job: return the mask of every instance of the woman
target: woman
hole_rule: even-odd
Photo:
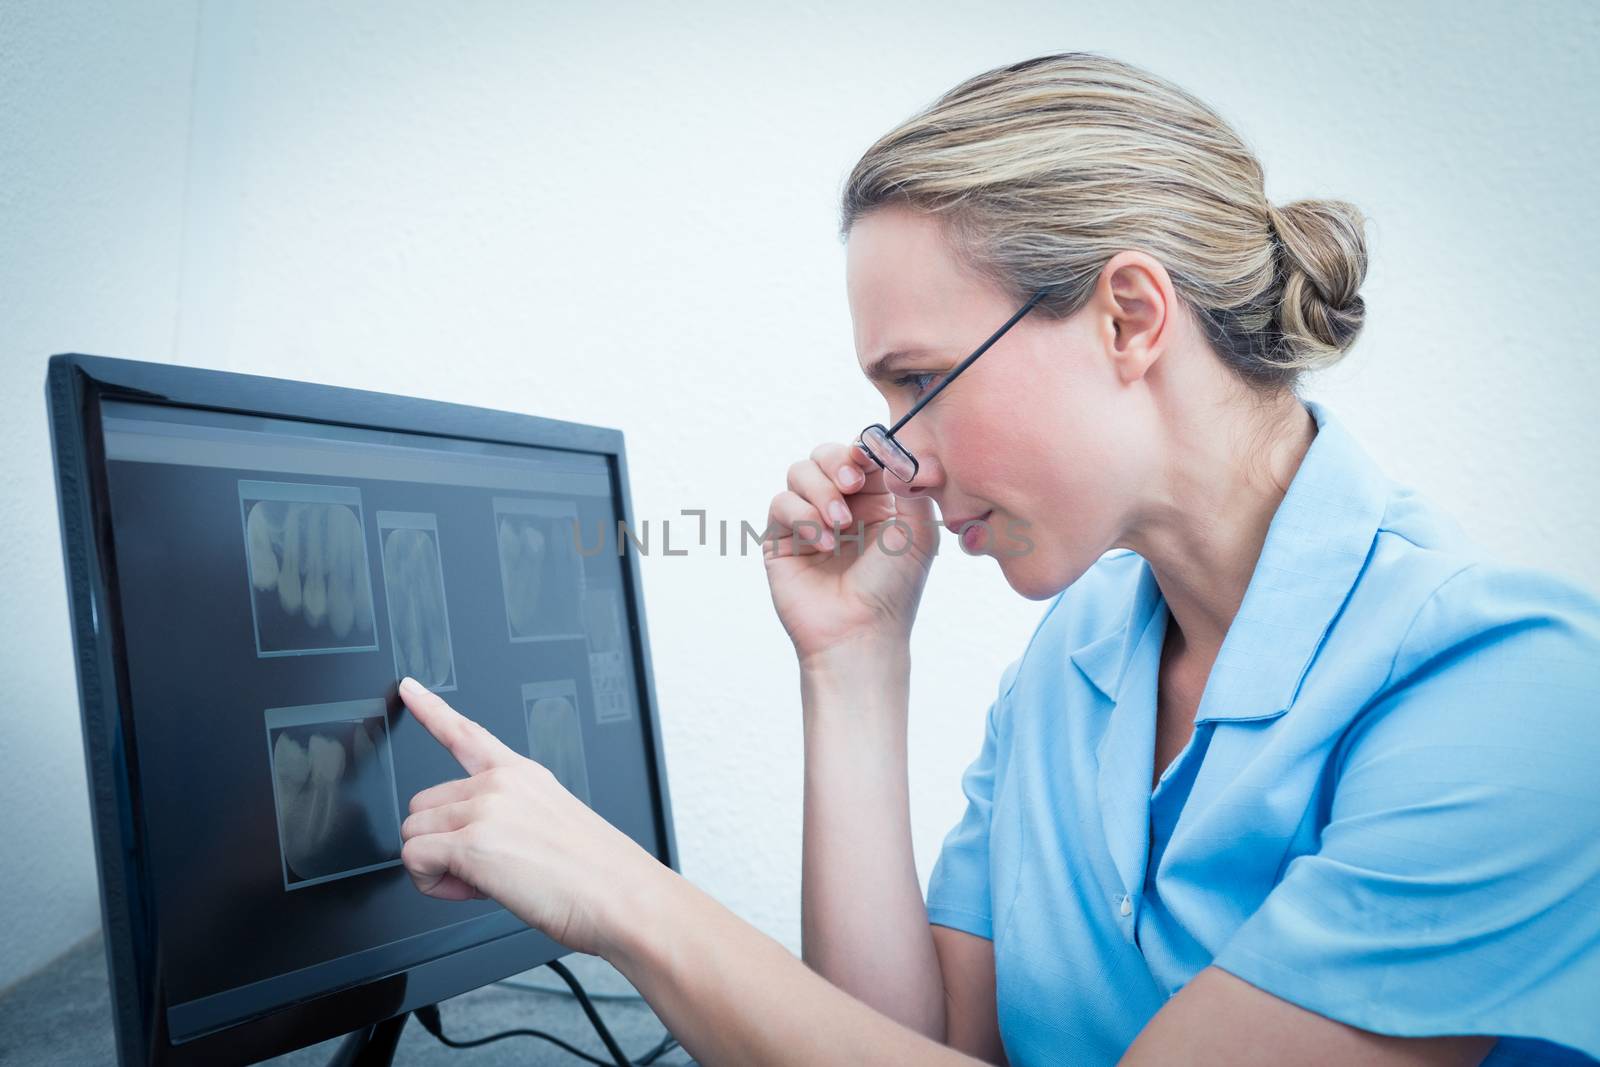
[[[766,576],[801,665],[806,759],[803,925],[806,966],[684,882],[559,789],[550,776],[412,684],[405,700],[472,775],[418,794],[404,828],[406,865],[425,893],[491,896],[567,945],[609,958],[705,1063],[989,1062],[1564,1063],[1600,1055],[1600,602],[1554,577],[1483,560],[1451,521],[1385,476],[1327,408],[1295,394],[1301,372],[1335,361],[1360,332],[1366,258],[1360,213],[1339,201],[1268,204],[1252,153],[1205,104],[1150,74],[1101,56],[1039,57],[970,79],[870,148],[843,194],[849,299],[860,361],[899,422],[854,444],[825,444],[794,466],[771,506]],[[923,902],[907,820],[908,635],[938,541],[933,504],[967,551],[992,556],[1012,589],[1050,604],[1022,656],[1005,671],[964,786],[970,806],[947,839]],[[979,360],[963,358],[1004,323]]]

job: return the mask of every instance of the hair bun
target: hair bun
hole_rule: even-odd
[[[1367,268],[1365,217],[1355,206],[1345,201],[1304,199],[1278,207],[1269,206],[1269,215],[1283,253],[1283,286],[1278,311],[1278,324],[1291,360],[1305,369],[1335,362],[1354,341],[1364,323],[1365,305],[1359,293]]]

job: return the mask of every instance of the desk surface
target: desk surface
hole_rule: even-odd
[[[0,995],[0,1064],[35,1067],[115,1064],[115,1054],[104,947],[97,935]],[[575,1000],[567,995],[490,985],[441,1003],[444,1032],[454,1039],[474,1038],[513,1028],[543,1029],[594,1055],[604,1057],[604,1048]],[[477,1048],[456,1050],[441,1044],[412,1019],[403,1032],[393,1061],[399,1067],[490,1067],[494,1065],[583,1065],[583,1061],[547,1042],[524,1037],[511,1038]],[[626,1053],[639,1057],[665,1035],[662,1025],[643,1001],[601,1001],[595,1006]],[[339,1042],[336,1038],[265,1062],[286,1067],[318,1067],[327,1063]],[[681,1048],[656,1061],[664,1067],[680,1067],[693,1062]]]

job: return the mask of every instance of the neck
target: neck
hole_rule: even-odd
[[[1151,484],[1152,488],[1118,546],[1131,548],[1148,561],[1169,609],[1168,636],[1185,653],[1214,658],[1239,608],[1265,542],[1267,529],[1317,431],[1315,419],[1292,394],[1265,411],[1194,404],[1174,405],[1162,422],[1169,432],[1161,453],[1164,459]],[[1216,410],[1238,412],[1218,419]]]

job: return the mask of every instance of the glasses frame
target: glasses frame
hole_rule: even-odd
[[[1004,324],[976,349],[953,368],[891,426],[886,428],[880,423],[873,423],[862,430],[854,443],[884,471],[907,485],[915,479],[920,468],[918,459],[894,437],[905,424],[936,397],[964,371],[1002,337],[1050,292],[1050,288],[1041,288]],[[865,444],[866,435],[875,430],[880,431],[890,444],[911,461],[911,478],[902,478]]]

